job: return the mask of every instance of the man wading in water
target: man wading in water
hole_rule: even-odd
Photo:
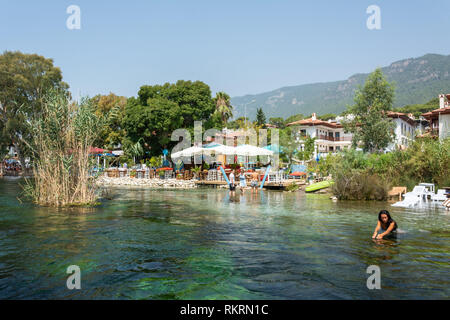
[[[252,193],[256,192],[257,194],[258,190],[258,180],[259,176],[258,172],[254,171],[251,174],[251,183]]]
[[[229,178],[230,185],[229,186],[230,190],[230,194],[233,195],[235,194],[235,175],[233,169],[230,173]]]

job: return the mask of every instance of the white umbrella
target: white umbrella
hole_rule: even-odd
[[[172,154],[171,157],[172,159],[182,157],[188,157],[199,154],[202,154],[204,149],[194,146],[189,148],[188,148]]]
[[[218,146],[210,148],[204,148],[204,152],[213,152],[217,154],[228,155],[235,155],[236,153],[236,148],[234,147],[229,146],[225,145],[218,145]]]
[[[241,156],[270,156],[274,154],[274,152],[266,149],[251,145],[241,145],[235,148],[235,154]]]

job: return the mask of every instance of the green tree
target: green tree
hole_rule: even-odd
[[[424,104],[408,105],[397,109],[394,111],[410,114],[408,113],[412,113],[415,117],[419,117],[422,114],[439,108],[439,98],[435,98]]]
[[[376,69],[373,73],[369,75],[363,87],[358,89],[355,96],[355,105],[349,108],[350,111],[354,116],[353,120],[347,121],[344,124],[345,129],[353,133],[353,146],[361,145],[362,149],[366,152],[381,152],[393,141],[394,137],[393,131],[395,124],[387,116],[387,112],[392,109],[394,98],[394,86],[385,79],[381,69]]]
[[[53,65],[53,60],[34,54],[25,54],[18,51],[17,52],[5,51],[0,57],[0,149],[4,149],[9,145],[13,145],[22,161],[24,157],[30,155],[31,151],[28,147],[32,138],[27,124],[35,117],[41,113],[44,98],[53,88],[61,91],[69,97],[68,89],[68,85],[62,81],[62,75],[61,70]]]
[[[183,119],[180,108],[175,102],[159,97],[148,99],[148,105],[144,106],[140,105],[138,100],[131,98],[128,101],[125,111],[125,115],[123,123],[127,135],[124,141],[124,150],[132,150],[132,146],[136,144],[141,138],[146,150],[152,155],[159,155],[164,147],[171,143],[170,135],[175,129],[182,128],[183,123]]]
[[[303,142],[303,151],[297,153],[300,160],[304,160],[305,161],[309,160],[313,157],[315,148],[315,142],[316,138],[313,138],[307,135]]]
[[[304,119],[304,115],[302,114],[297,114],[292,116],[291,116],[287,118],[286,117],[285,123],[286,125],[290,123],[298,121]]]
[[[195,121],[204,121],[207,125],[207,121],[215,111],[216,107],[211,96],[211,91],[208,85],[200,81],[188,81],[180,80],[173,84],[167,83],[163,85],[147,86],[142,86],[138,93],[139,97],[139,101],[142,106],[149,106],[149,99],[153,99],[156,98],[175,103],[179,108],[179,116],[182,117],[182,124],[179,128],[189,128],[193,127]]]
[[[336,114],[330,113],[326,113],[328,114],[325,114],[318,116],[318,119],[325,121],[327,121],[331,119],[335,119],[336,118]]]
[[[108,149],[113,149],[116,145],[123,144],[125,135],[125,131],[122,125],[122,122],[125,115],[125,109],[127,102],[127,98],[122,96],[118,96],[112,93],[108,95],[98,95],[91,98],[92,103],[95,107],[95,113],[99,116],[104,117],[106,120],[97,140],[95,145]]]
[[[127,147],[126,152],[132,156],[134,164],[136,164],[136,158],[138,158],[144,155],[144,150],[141,143],[143,140],[142,138],[134,144],[128,144]]]
[[[266,123],[266,118],[264,113],[261,107],[257,109],[256,122],[258,126],[264,126]]]
[[[287,127],[279,131],[279,141],[283,151],[280,158],[288,162],[288,164],[291,164],[293,159],[299,151],[300,145],[300,141],[297,140],[294,133],[297,131],[295,127]]]
[[[269,123],[275,126],[280,129],[283,129],[285,126],[285,120],[283,118],[279,117],[271,117],[273,118],[269,118]]]
[[[233,121],[230,121],[227,125],[227,126],[229,129],[233,129],[235,130],[245,128],[245,123],[248,123],[249,121],[250,120],[246,117],[240,117]]]
[[[124,147],[129,148],[142,137],[144,152],[148,151],[152,155],[159,155],[164,147],[171,149],[177,142],[171,142],[171,134],[175,129],[184,128],[188,129],[192,134],[195,121],[203,121],[203,130],[209,129],[220,121],[215,113],[216,107],[209,86],[204,83],[199,81],[194,82],[181,80],[174,84],[169,84],[150,86],[142,86],[139,91],[138,98],[129,98],[125,110],[125,114],[122,125],[126,132],[126,137],[124,140]]]
[[[223,123],[226,125],[228,119],[232,117],[233,113],[232,112],[233,108],[231,105],[230,99],[229,95],[223,92],[217,92],[216,97],[215,96],[214,101],[216,108],[215,112],[219,115]]]
[[[162,163],[162,159],[161,156],[152,156],[150,160],[150,165],[154,168],[156,168],[161,167]]]

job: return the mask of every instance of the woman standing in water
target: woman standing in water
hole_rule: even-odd
[[[239,174],[240,188],[242,194],[244,190],[244,188],[246,188],[247,187],[246,182],[246,176],[244,170],[245,169],[241,169],[240,176]]]
[[[375,239],[383,239],[383,237],[394,234],[397,229],[397,224],[392,218],[387,210],[381,210],[378,215],[378,222],[373,235],[372,238]]]

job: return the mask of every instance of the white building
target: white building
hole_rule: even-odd
[[[407,115],[407,114],[396,112],[388,112],[388,117],[392,119],[396,125],[394,132],[395,136],[394,142],[389,145],[386,151],[392,151],[396,149],[400,149],[402,150],[407,148],[415,138],[416,134],[416,128],[417,124],[412,114]]]
[[[450,94],[440,94],[439,97],[439,109],[434,110],[429,112],[422,115],[430,122],[430,126],[432,134],[439,137],[440,139],[444,139],[450,136]]]
[[[316,113],[313,113],[312,117],[308,119],[305,119],[290,123],[286,126],[292,126],[297,128],[296,137],[300,142],[304,140],[307,135],[312,138],[316,138],[315,142],[316,148],[315,157],[317,154],[321,156],[331,153],[350,148],[352,141],[352,133],[345,133],[342,125],[334,120],[325,121],[317,119]]]
[[[300,143],[307,135],[315,139],[316,151],[314,156],[325,156],[329,153],[334,153],[344,149],[348,149],[351,147],[353,135],[345,132],[341,122],[345,119],[342,117],[337,117],[336,120],[330,120],[326,121],[317,119],[315,112],[311,118],[301,120],[287,124],[297,128],[297,138]],[[411,143],[415,139],[416,133],[417,122],[410,113],[409,115],[403,113],[393,112],[388,112],[388,117],[392,119],[395,124],[395,141],[389,145],[386,151],[392,151],[396,149],[406,149]],[[347,115],[348,120],[352,119],[352,115]]]

